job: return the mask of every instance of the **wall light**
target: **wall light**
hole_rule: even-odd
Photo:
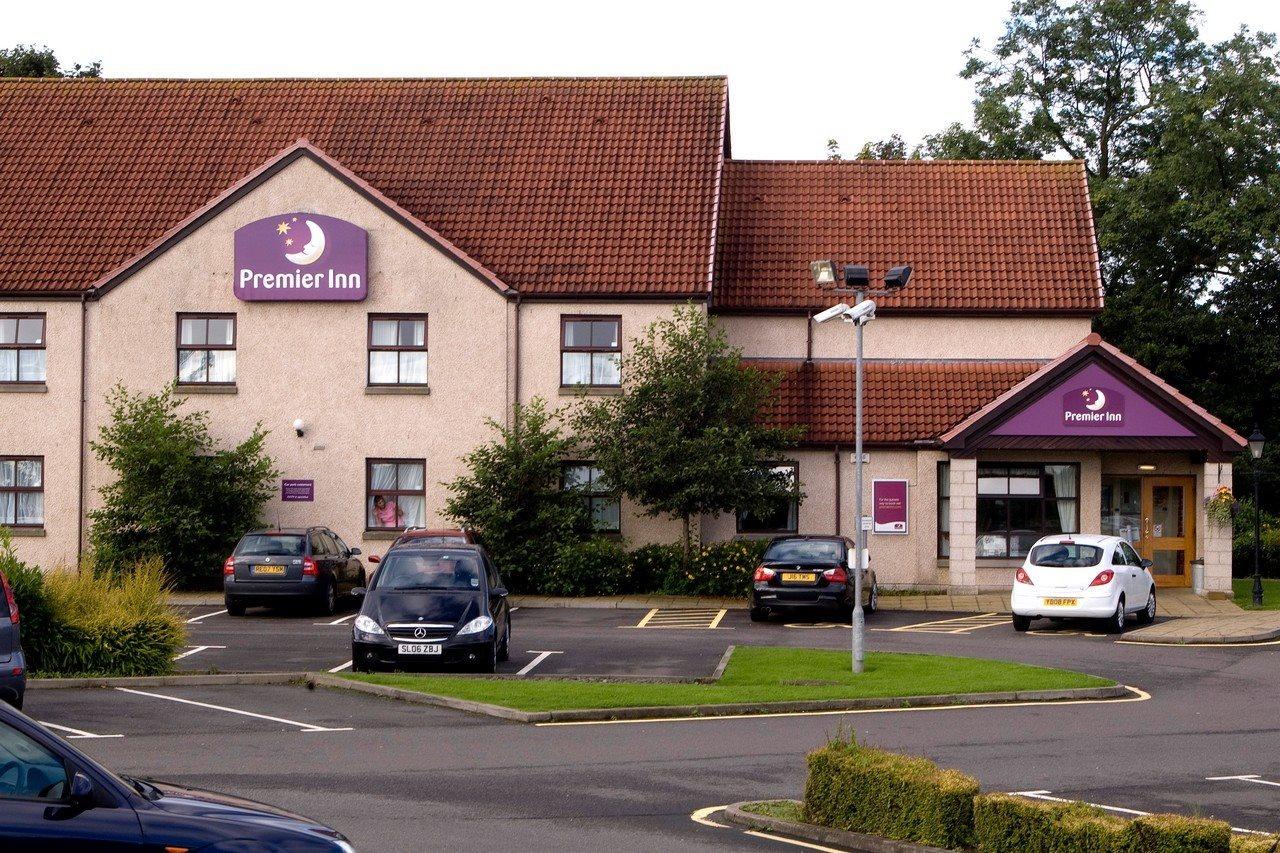
[[[1143,471],[1152,471],[1156,470],[1157,466],[1153,464],[1138,464],[1137,469]]]
[[[298,437],[304,437],[304,421],[300,418],[296,418],[293,423],[293,427]]]

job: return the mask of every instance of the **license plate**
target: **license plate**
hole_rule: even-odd
[[[412,643],[400,643],[398,646],[398,653],[404,655],[442,655],[442,644]]]
[[[258,575],[283,576],[286,572],[286,567],[281,565],[256,565],[252,567],[251,574]]]
[[[1078,599],[1074,598],[1044,598],[1044,606],[1073,607],[1078,605]]]
[[[782,582],[812,583],[816,582],[816,575],[812,573],[803,573],[785,572],[781,574]]]

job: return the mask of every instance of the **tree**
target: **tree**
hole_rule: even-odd
[[[894,133],[889,139],[877,142],[866,142],[857,154],[857,159],[864,160],[898,160],[907,158],[906,144],[901,135]]]
[[[623,386],[619,395],[583,401],[572,418],[584,451],[614,488],[642,505],[650,516],[664,515],[682,520],[686,560],[691,550],[691,520],[701,514],[765,509],[770,502],[793,495],[792,484],[760,464],[777,456],[799,439],[799,431],[768,426],[759,418],[775,392],[779,378],[741,364],[741,351],[729,345],[723,332],[713,326],[704,311],[691,305],[677,309],[673,317],[651,323],[623,361]]]
[[[116,480],[100,489],[103,506],[89,513],[92,525],[89,539],[101,566],[118,566],[151,556],[162,557],[166,571],[181,585],[210,585],[217,577],[217,569],[245,531],[260,525],[264,504],[274,493],[278,472],[263,447],[267,433],[258,424],[248,438],[231,449],[221,449],[210,435],[207,411],[180,412],[185,400],[175,398],[171,387],[152,395],[132,392],[117,384],[107,396],[110,418],[90,445],[95,455],[115,472]]]
[[[829,138],[826,143],[827,156],[826,159],[830,161],[839,161],[843,160],[838,139],[834,138]]]
[[[76,64],[67,70],[63,68],[52,50],[46,46],[25,45],[19,44],[10,49],[0,49],[0,77],[18,77],[41,78],[51,77],[94,78],[101,77],[101,61],[96,61],[86,66]]]
[[[501,568],[508,582],[516,585],[532,579],[533,573],[553,566],[560,545],[580,539],[590,523],[582,497],[561,487],[561,463],[572,454],[574,443],[563,434],[557,414],[548,410],[545,400],[536,397],[526,406],[516,404],[510,428],[490,419],[487,423],[497,434],[493,441],[477,448],[463,457],[469,472],[446,486],[452,493],[446,504],[447,517],[473,530]]]

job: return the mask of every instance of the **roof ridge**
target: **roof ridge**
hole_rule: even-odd
[[[974,165],[1008,165],[1051,166],[1082,165],[1085,161],[1081,159],[950,159],[927,158],[923,159],[844,159],[838,160],[818,159],[734,158],[728,161],[733,164],[760,165],[827,166],[831,167],[883,165],[937,165],[948,164],[969,166]]]
[[[285,82],[342,83],[435,82],[592,82],[613,81],[622,82],[645,81],[649,82],[680,81],[727,81],[728,77],[723,75],[560,75],[546,76],[524,75],[502,76],[452,76],[430,77],[397,76],[335,77],[125,77],[99,78],[17,77],[0,78],[0,85],[11,85],[17,83],[37,83],[43,85],[108,85],[122,83],[262,83]]]

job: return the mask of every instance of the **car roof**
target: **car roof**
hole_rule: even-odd
[[[314,530],[328,530],[328,528],[321,526],[314,526],[306,528],[267,528],[250,531],[244,535],[304,535]]]
[[[483,553],[483,548],[479,545],[474,543],[440,544],[418,544],[409,542],[400,544],[392,550],[396,553],[421,553],[445,551],[455,551],[462,550]]]
[[[838,535],[820,535],[798,534],[787,534],[773,537],[770,541],[770,545],[774,542],[804,540],[845,542],[845,537]]]
[[[1035,545],[1046,544],[1060,544],[1065,542],[1101,546],[1112,545],[1124,541],[1121,537],[1108,535],[1073,533],[1065,533],[1044,537],[1037,541]]]

